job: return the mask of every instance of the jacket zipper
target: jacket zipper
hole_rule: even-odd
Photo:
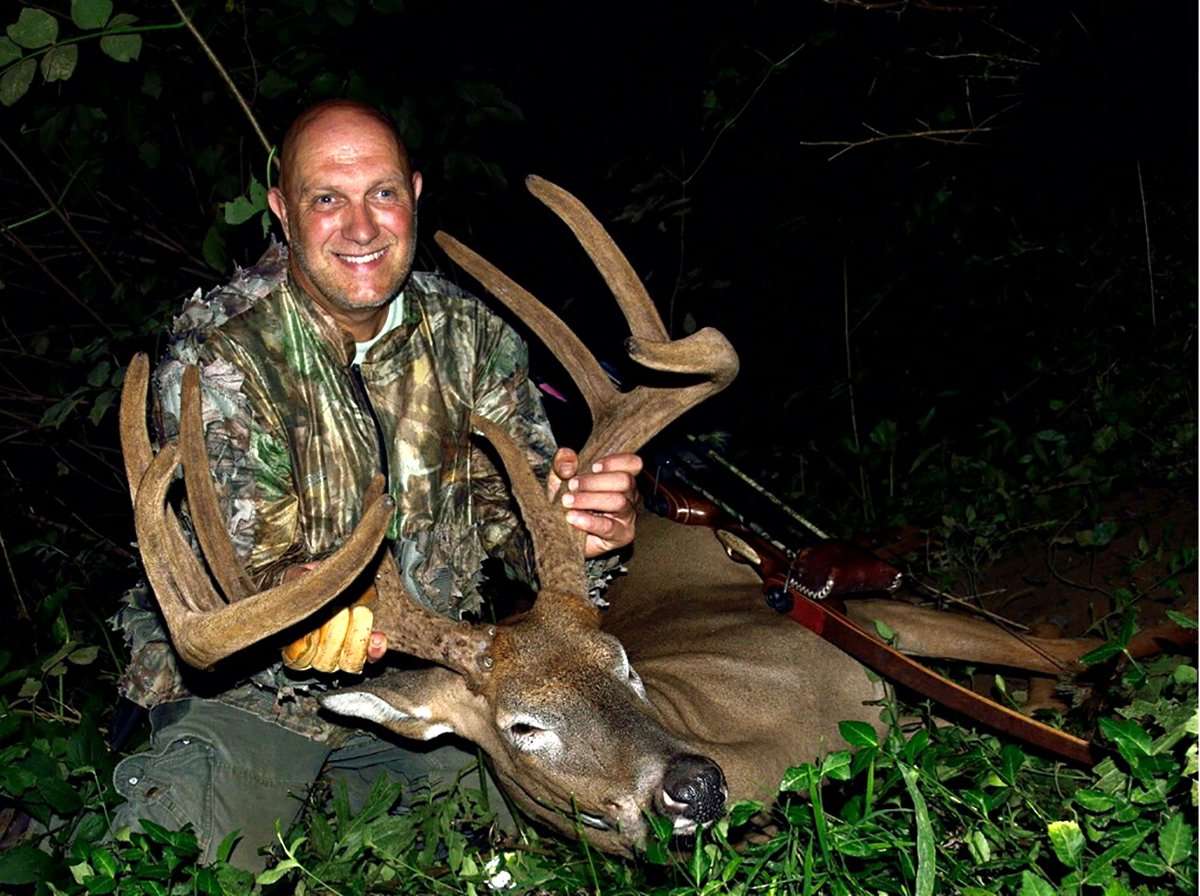
[[[381,469],[385,482],[385,493],[390,493],[390,477],[387,445],[383,429],[369,396],[363,376],[360,365],[356,363],[350,366],[351,378],[363,409],[372,421],[375,431],[380,458]]]

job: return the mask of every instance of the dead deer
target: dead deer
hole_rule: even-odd
[[[453,731],[483,747],[502,786],[528,814],[571,836],[582,822],[587,839],[603,850],[628,854],[644,841],[647,813],[668,816],[681,834],[720,817],[728,800],[770,800],[786,767],[838,746],[837,722],[853,718],[879,724],[877,702],[885,688],[846,654],[763,606],[757,574],[728,560],[712,532],[642,516],[630,572],[610,590],[611,608],[602,614],[586,597],[582,534],[568,527],[556,495],[550,497],[504,431],[484,419],[472,420],[500,455],[534,545],[539,589],[530,611],[496,626],[453,621],[426,610],[405,592],[391,552],[380,547],[392,508],[388,497],[370,497],[358,527],[339,550],[310,575],[257,594],[239,565],[219,514],[203,442],[198,373],[185,376],[179,441],[152,453],[145,426],[146,359],[131,364],[121,408],[122,443],[144,565],[181,658],[201,669],[309,618],[336,599],[373,562],[376,592],[374,627],[387,633],[389,647],[432,663],[424,669],[387,672],[324,697],[327,709],[378,723],[405,738],[425,740]],[[573,196],[541,179],[529,178],[528,188],[570,227],[605,278],[630,325],[629,355],[653,370],[691,375],[692,383],[674,389],[644,386],[618,393],[594,358],[560,320],[492,265],[448,236],[437,235],[444,249],[523,320],[566,366],[590,408],[595,428],[580,454],[581,469],[603,454],[635,450],[684,411],[728,384],[737,372],[737,356],[721,334],[709,328],[671,341],[643,285],[603,228]],[[900,634],[901,648],[914,653],[1025,668],[1054,674],[1099,642],[1061,639],[1016,641],[989,623],[879,599],[854,604],[858,619],[880,618]],[[204,563],[192,553],[166,493],[180,464]]]

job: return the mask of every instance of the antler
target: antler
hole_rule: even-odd
[[[702,382],[675,388],[640,385],[624,393],[617,390],[595,358],[559,318],[498,268],[452,237],[440,231],[434,238],[445,252],[487,288],[535,332],[567,370],[586,400],[593,419],[592,433],[580,453],[580,469],[588,469],[594,459],[618,452],[634,452],[688,409],[727,386],[739,371],[737,354],[719,330],[704,328],[683,339],[671,340],[647,291],[627,260],[598,221],[573,195],[543,179],[532,175],[526,179],[527,188],[570,227],[607,282],[626,319],[632,334],[625,344],[631,358],[644,366],[658,371],[701,375]]]
[[[701,382],[675,388],[640,385],[625,393],[617,390],[593,355],[556,315],[499,269],[451,236],[439,231],[434,238],[447,254],[471,274],[532,329],[567,370],[585,398],[593,419],[593,430],[579,456],[580,469],[587,470],[595,459],[617,452],[633,452],[688,409],[727,386],[738,372],[737,353],[719,331],[707,327],[685,338],[671,340],[651,299],[632,267],[596,218],[573,195],[545,180],[532,175],[526,179],[527,188],[569,226],[604,277],[623,312],[632,334],[625,344],[632,359],[653,370],[702,376]],[[548,507],[535,478],[503,429],[473,417],[473,424],[495,445],[508,472],[524,518],[534,538],[541,591],[583,595],[583,533],[572,531],[557,508],[557,494]]]
[[[127,370],[120,408],[120,430],[123,456],[135,510],[135,526],[145,569],[180,657],[201,669],[308,618],[342,593],[379,554],[375,583],[379,596],[374,609],[375,628],[388,635],[389,648],[437,662],[474,677],[486,668],[493,629],[451,621],[417,603],[405,588],[389,548],[379,549],[394,511],[394,501],[383,493],[383,477],[376,477],[364,500],[368,509],[342,547],[306,575],[259,593],[239,562],[223,522],[204,444],[199,370],[192,366],[185,371],[182,385],[179,439],[153,454],[146,425],[145,407],[149,376],[148,357],[138,353]],[[182,462],[193,525],[207,566],[221,588],[219,594],[186,539],[174,510],[165,500],[176,470]]]

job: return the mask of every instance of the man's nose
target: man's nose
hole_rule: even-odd
[[[343,228],[343,236],[348,240],[365,245],[370,243],[378,236],[380,229],[374,219],[374,215],[366,203],[355,203],[350,206],[348,217]]]

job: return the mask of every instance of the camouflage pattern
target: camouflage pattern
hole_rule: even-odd
[[[187,364],[200,364],[209,459],[235,547],[248,573],[262,588],[278,583],[287,567],[326,556],[340,545],[362,514],[362,494],[384,463],[373,417],[381,424],[390,492],[398,506],[388,533],[412,593],[434,610],[454,617],[480,609],[478,570],[485,556],[499,556],[518,577],[533,581],[530,548],[504,480],[468,426],[473,412],[503,424],[543,479],[556,447],[536,390],[527,375],[527,348],[511,329],[474,298],[435,274],[414,272],[404,288],[401,322],[372,346],[360,369],[366,396],[360,395],[351,368],[356,345],[307,295],[287,279],[286,247],[274,243],[259,262],[204,298],[196,291],[174,322],[167,351],[154,374],[153,420],[163,441],[177,435],[181,377]],[[121,685],[122,694],[145,707],[189,695],[214,696],[318,740],[336,739],[338,726],[319,717],[313,692],[338,683],[282,668],[276,650],[252,649],[208,673],[179,666],[147,587],[129,592],[114,622],[130,642],[132,659]],[[593,578],[598,583],[607,578],[607,565],[599,564]]]

